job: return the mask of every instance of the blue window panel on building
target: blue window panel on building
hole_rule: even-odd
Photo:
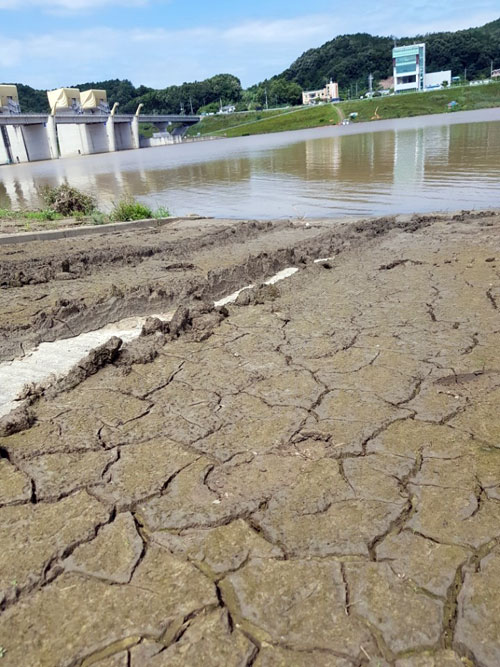
[[[396,56],[396,60],[397,64],[404,64],[411,63],[415,64],[416,62],[416,53],[415,55],[405,56]]]
[[[413,74],[416,70],[416,64],[401,65],[397,64],[396,69],[396,73],[399,74],[403,74],[412,72]]]

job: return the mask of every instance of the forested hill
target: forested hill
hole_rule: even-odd
[[[69,83],[69,87],[79,88],[81,91],[91,88],[103,89],[107,91],[108,101],[111,107],[115,102],[119,103],[118,113],[131,113],[135,112],[139,103],[143,103],[145,113],[179,113],[183,108],[187,114],[191,112],[191,104],[195,113],[201,107],[213,103],[218,107],[220,103],[225,104],[240,101],[242,94],[242,87],[238,78],[230,74],[220,74],[203,81],[187,83],[177,86],[171,86],[161,89],[154,89],[142,85],[136,88],[129,80],[122,80],[116,79],[73,84]],[[17,83],[21,109],[26,112],[48,112],[49,110],[46,91],[33,88]]]
[[[374,37],[365,33],[357,34],[339,36],[318,48],[308,50],[278,77],[295,82],[305,89],[313,89],[320,88],[331,78],[339,83],[342,89],[357,81],[364,83],[371,72],[376,80],[383,79],[392,75],[392,48],[394,44],[394,37]],[[442,32],[396,39],[396,44],[400,46],[417,42],[426,42],[427,71],[435,71],[451,69],[454,76],[463,74],[466,67],[468,79],[489,75],[491,59],[500,68],[500,18],[481,27],[453,32]]]
[[[69,85],[82,89],[101,88],[107,90],[109,103],[119,102],[119,113],[134,113],[139,103],[143,103],[145,113],[178,113],[183,110],[187,113],[203,110],[214,111],[222,104],[235,103],[240,110],[262,106],[267,99],[268,105],[299,104],[301,100],[301,89],[319,89],[331,78],[339,82],[342,93],[357,82],[361,93],[366,88],[367,76],[372,73],[376,82],[392,75],[392,49],[395,38],[372,36],[366,33],[339,36],[320,47],[308,50],[282,73],[244,90],[238,78],[230,74],[220,74],[205,80],[157,89],[144,86],[135,87],[130,81],[117,79]],[[481,27],[453,32],[443,32],[396,39],[397,44],[402,45],[425,41],[427,46],[427,71],[451,69],[453,75],[462,75],[467,67],[467,79],[490,75],[491,60],[496,68],[500,68],[500,18]],[[28,112],[48,112],[47,92],[17,83],[22,111]]]

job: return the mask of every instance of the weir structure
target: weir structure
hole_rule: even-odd
[[[118,103],[110,111],[107,103],[106,92],[101,90],[90,90],[82,93],[77,89],[66,88],[48,92],[51,114],[21,113],[16,87],[11,85],[0,85],[0,164],[9,164],[100,153],[177,143],[181,142],[186,129],[200,120],[200,116],[141,114],[141,104],[134,115],[117,113]],[[139,122],[153,124],[159,130],[150,140],[140,136]]]

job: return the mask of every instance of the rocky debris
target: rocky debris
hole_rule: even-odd
[[[168,333],[170,329],[170,325],[169,322],[160,319],[156,317],[148,317],[143,325],[141,333],[142,336],[149,336],[156,333]]]
[[[216,308],[211,302],[195,301],[187,305],[180,305],[175,312],[169,324],[169,335],[171,339],[177,338],[183,333],[188,333],[193,340],[200,341],[204,340],[210,336],[215,328],[228,316],[228,310],[224,307]]]
[[[23,404],[13,410],[8,414],[0,418],[0,437],[5,437],[27,429],[34,423],[34,415],[27,405]]]
[[[2,667],[24,664],[123,667],[203,664],[272,667],[371,667],[497,667],[500,661],[498,620],[500,460],[499,314],[485,293],[497,294],[500,284],[495,263],[485,260],[498,254],[499,216],[464,215],[459,221],[443,215],[380,220],[381,231],[367,223],[345,227],[341,237],[321,229],[324,247],[314,256],[315,237],[274,255],[260,247],[252,260],[237,265],[268,270],[285,261],[303,267],[293,280],[280,282],[278,290],[252,291],[247,305],[214,309],[195,280],[169,326],[150,320],[135,346],[118,347],[112,363],[98,364],[58,392],[44,392],[4,431],[0,444],[0,651]],[[213,269],[211,288],[227,293],[237,275],[226,265]],[[116,303],[124,298],[118,263],[108,280],[116,284]],[[328,270],[309,260],[336,255]],[[397,258],[408,260],[386,269]]]
[[[273,301],[278,298],[280,293],[278,288],[274,285],[264,285],[264,284],[257,287],[246,289],[241,292],[234,303],[239,306],[244,306],[262,304],[268,301]]]
[[[108,364],[113,363],[118,356],[122,343],[120,338],[113,336],[105,343],[93,349],[79,362],[71,370],[68,374],[54,383],[50,388],[50,393],[53,394],[67,391],[76,386]]]

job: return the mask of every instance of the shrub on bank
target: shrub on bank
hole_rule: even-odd
[[[111,213],[110,218],[114,221],[130,221],[154,218],[159,219],[169,217],[170,215],[169,211],[164,207],[160,207],[154,211],[146,205],[130,197],[118,202]]]
[[[121,200],[115,205],[110,217],[115,221],[131,221],[144,219],[153,217],[153,212],[151,208],[129,197]]]
[[[94,197],[83,192],[67,184],[54,187],[47,186],[40,189],[40,194],[48,208],[63,216],[86,215],[90,215],[96,208],[96,201]]]
[[[15,211],[10,209],[0,208],[0,220],[17,221],[28,221],[24,224],[29,226],[29,222],[38,222],[55,221],[71,216],[77,221],[86,224],[100,225],[112,222],[122,222],[154,218],[161,219],[171,217],[168,209],[162,206],[154,210],[131,197],[127,197],[119,201],[109,214],[98,210],[94,198],[67,185],[54,188],[45,187],[39,194],[49,206],[45,209],[35,210],[23,210]]]

